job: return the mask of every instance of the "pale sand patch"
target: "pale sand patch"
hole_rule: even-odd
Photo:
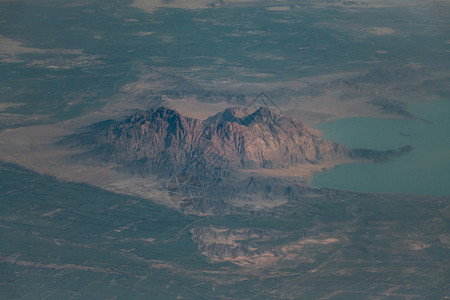
[[[203,9],[208,8],[210,4],[215,2],[212,0],[175,0],[171,1],[159,0],[134,0],[131,6],[141,9],[148,12],[153,12],[159,8],[171,8],[192,9],[190,10],[197,9]],[[245,3],[258,2],[262,0],[227,0],[226,3]]]
[[[237,106],[230,103],[225,102],[211,103],[203,103],[193,99],[187,99],[183,100],[177,99],[166,99],[166,105],[172,109],[177,110],[180,114],[194,118],[204,120],[211,116],[212,116],[219,112],[223,111],[227,108],[233,107]]]
[[[267,10],[272,11],[286,11],[291,10],[291,7],[289,6],[273,6],[275,7],[271,7],[267,8]]]
[[[155,34],[155,32],[147,32],[141,31],[143,32],[139,32],[133,35],[137,36],[147,36]]]
[[[157,37],[160,38],[161,42],[164,43],[172,43],[176,40],[175,39],[173,36],[167,35],[163,35],[165,36],[161,36]]]
[[[16,58],[18,57],[12,56],[6,56],[2,57],[0,54],[0,62],[7,63],[22,63],[25,61],[21,59]]]
[[[308,238],[309,239],[305,239],[298,241],[298,244],[303,245],[325,245],[329,244],[338,243],[340,242],[340,240],[336,238],[315,239],[314,239]]]
[[[283,255],[283,260],[294,260],[298,262],[300,261],[306,263],[313,263],[315,260],[315,251],[313,252],[310,251],[311,247],[322,246],[339,243],[342,242],[338,238],[330,237],[326,238],[324,237],[322,238],[318,237],[316,238],[308,238],[302,239],[284,246],[280,250]]]
[[[19,260],[19,255],[12,255],[12,256],[1,258],[0,261],[5,263],[14,264],[21,266],[30,267],[38,269],[50,269],[57,270],[84,271],[97,272],[109,274],[117,274],[117,272],[106,268],[105,269],[101,268],[82,265],[70,264],[65,264],[63,265],[51,263],[49,264],[43,264],[38,262]],[[57,241],[56,244],[62,244]]]
[[[243,72],[245,73],[239,73],[238,75],[243,77],[256,78],[268,78],[273,77],[276,75],[274,74],[257,72],[253,73],[247,73]]]
[[[170,1],[167,2],[163,0],[134,0],[131,6],[141,9],[148,12],[153,12],[159,8],[173,8],[194,9],[198,9],[207,8],[207,6],[212,0],[197,0],[193,1],[179,0]]]
[[[63,209],[60,208],[56,209],[52,211],[42,214],[41,213],[41,217],[53,217],[62,211],[62,210]]]
[[[261,60],[284,60],[284,58],[282,57],[272,55],[267,53],[255,52],[251,52],[246,55],[254,59]]]
[[[0,125],[3,126],[23,126],[23,124],[28,122],[29,123],[40,122],[44,121],[50,116],[48,115],[39,114],[25,115],[20,114],[4,113],[0,113]]]
[[[195,241],[204,245],[225,245],[237,247],[241,245],[240,241],[259,237],[258,234],[247,234],[248,230],[244,229],[238,230],[232,230],[225,228],[219,228],[212,226],[207,227],[216,234],[209,234],[197,236]],[[205,252],[201,253],[210,258],[212,262],[225,262],[223,261],[231,262],[240,266],[256,268],[264,267],[272,264],[278,261],[279,257],[272,252],[268,251],[265,251],[261,253],[250,255],[243,255],[235,257],[229,255],[225,257],[211,257]],[[254,251],[258,249],[248,246],[247,245],[247,250]]]
[[[78,49],[41,49],[29,47],[24,46],[22,43],[16,40],[8,38],[4,36],[0,35],[0,61],[7,63],[13,63],[22,62],[22,60],[18,59],[17,56],[23,54],[40,54],[44,53],[67,54],[82,54],[82,50]]]
[[[229,200],[229,203],[237,207],[251,207],[255,210],[268,209],[280,206],[284,204],[288,203],[288,197],[279,196],[274,198],[262,197],[259,195],[251,195],[253,196],[248,196],[243,199],[242,198],[234,199]]]
[[[153,238],[143,238],[140,240],[147,242],[153,242],[157,239]]]
[[[44,53],[45,51],[41,49],[23,46],[21,42],[8,38],[4,36],[0,35],[0,56],[3,55],[16,55],[28,53]]]
[[[340,119],[352,117],[387,117],[378,110],[374,109],[374,107],[367,103],[373,98],[369,97],[359,97],[349,98],[345,100],[341,100],[342,90],[327,91],[325,94],[317,97],[304,96],[302,101],[296,104],[295,109],[297,109],[326,115],[330,116],[324,120],[319,121],[327,121],[327,122]],[[379,94],[383,94],[381,90]]]
[[[391,28],[385,27],[371,27],[370,29],[369,27],[369,32],[374,35],[390,35],[394,33],[396,31]]]
[[[332,160],[326,161],[316,165],[312,164],[307,164],[301,165],[291,166],[287,168],[269,169],[260,169],[242,170],[242,172],[246,174],[255,175],[275,177],[283,177],[296,178],[300,180],[305,183],[310,183],[315,173],[328,171],[338,165],[352,163],[357,163],[368,162],[367,160],[361,159],[353,159],[346,157],[338,158]]]
[[[263,253],[261,254],[247,257],[245,256],[239,256],[235,258],[226,258],[219,260],[211,260],[214,261],[220,262],[222,261],[226,261],[231,262],[242,267],[253,268],[262,268],[274,264],[279,261],[279,257],[276,256],[272,253]]]
[[[53,241],[56,245],[61,246],[64,244],[61,242],[63,240],[58,239],[53,239]]]
[[[221,259],[213,259],[213,261],[228,261],[243,267],[247,267],[256,268],[266,267],[277,262],[281,259],[286,260],[294,260],[301,261],[307,263],[311,263],[315,261],[314,254],[309,253],[308,251],[304,252],[304,247],[308,245],[321,246],[338,243],[341,241],[336,238],[323,238],[314,239],[310,238],[308,239],[304,239],[288,245],[283,246],[280,250],[284,254],[283,257],[277,256],[272,252],[264,252],[260,254],[251,256],[239,256],[235,258],[228,257]]]
[[[329,1],[318,1],[314,5],[321,6],[337,6],[347,8],[378,8],[393,7],[412,6],[423,3],[423,1],[415,0],[398,0],[394,1],[390,0],[359,0],[351,1],[343,0],[338,2],[338,1],[330,3]],[[355,13],[359,11],[353,10]]]
[[[81,54],[83,50],[77,49],[42,49],[23,46],[23,44],[16,40],[8,38],[4,36],[0,35],[0,56],[5,55],[12,56],[21,54],[32,53],[51,53],[74,54]]]
[[[17,103],[7,102],[3,102],[5,103],[0,103],[0,112],[5,110],[6,109],[10,108],[19,107],[24,105],[24,103]]]
[[[421,250],[431,247],[431,244],[427,244],[422,242],[419,242],[415,243],[409,244],[409,249],[415,251]]]

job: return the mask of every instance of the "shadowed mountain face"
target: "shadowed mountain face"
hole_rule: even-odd
[[[159,107],[146,112],[137,113],[123,121],[105,121],[91,125],[86,132],[66,137],[63,143],[87,149],[86,155],[97,157],[103,160],[118,163],[131,171],[144,174],[150,172],[162,175],[171,175],[181,172],[188,172],[203,175],[207,165],[224,170],[270,168],[282,168],[302,164],[318,164],[332,159],[348,157],[356,159],[365,158],[376,161],[385,159],[409,151],[409,147],[391,151],[377,151],[361,149],[351,149],[343,145],[326,141],[315,135],[303,124],[298,120],[279,115],[264,107],[255,110],[246,108],[230,108],[203,121],[184,116],[171,109]]]

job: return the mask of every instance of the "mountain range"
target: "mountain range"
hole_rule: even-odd
[[[61,143],[86,150],[83,156],[94,157],[104,161],[115,162],[128,171],[144,175],[150,173],[162,176],[170,176],[182,173],[190,173],[200,177],[208,177],[212,175],[222,177],[230,177],[233,172],[245,169],[276,169],[299,165],[316,165],[330,160],[342,158],[365,159],[372,161],[382,161],[410,151],[412,147],[406,146],[397,150],[381,151],[366,149],[353,149],[338,143],[327,141],[316,135],[299,120],[278,114],[265,107],[255,109],[239,107],[229,108],[210,117],[205,120],[201,120],[182,115],[175,110],[164,107],[157,107],[150,110],[136,113],[122,121],[109,120],[93,124],[84,131],[64,138]]]

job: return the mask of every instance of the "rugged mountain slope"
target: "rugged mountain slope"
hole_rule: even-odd
[[[256,110],[245,108],[230,108],[203,121],[183,116],[171,109],[159,107],[146,112],[137,113],[123,121],[107,121],[94,124],[85,132],[68,137],[62,142],[87,149],[86,155],[98,157],[104,160],[116,162],[131,171],[140,173],[155,172],[161,175],[171,175],[182,172],[188,172],[202,175],[211,170],[228,170],[266,168],[283,168],[299,164],[316,164],[339,157],[366,158],[373,160],[383,160],[410,150],[409,148],[392,151],[376,151],[360,149],[352,149],[336,143],[326,141],[315,135],[304,125],[296,119],[281,116],[263,107]],[[230,175],[226,171],[222,176]]]
[[[297,120],[277,115],[265,107],[255,111],[239,108],[231,108],[206,120],[206,140],[210,141],[206,148],[212,152],[220,154],[235,165],[245,168],[274,168],[287,167],[294,164],[315,163],[343,154],[347,149],[343,146],[325,141],[311,133],[307,127]]]

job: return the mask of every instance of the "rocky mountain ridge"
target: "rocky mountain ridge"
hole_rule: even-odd
[[[139,112],[122,121],[105,121],[91,125],[86,131],[65,138],[62,143],[87,150],[85,155],[96,157],[102,160],[117,163],[129,171],[142,174],[151,173],[168,176],[184,172],[204,176],[209,172],[221,172],[220,177],[228,177],[232,171],[242,169],[264,169],[285,168],[295,165],[319,164],[328,160],[345,157],[356,159],[364,158],[374,161],[380,161],[410,151],[410,147],[388,151],[378,151],[366,149],[352,149],[340,144],[323,140],[298,120],[277,114],[265,107],[254,109],[238,107],[229,108],[203,121],[181,115],[177,111],[163,107],[157,107],[145,112]]]

